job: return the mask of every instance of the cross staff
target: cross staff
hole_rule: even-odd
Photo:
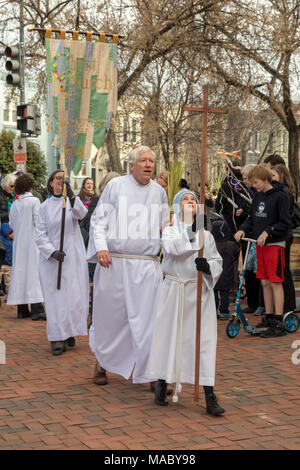
[[[203,112],[203,126],[202,147],[201,170],[201,180],[200,203],[201,207],[204,208],[205,198],[206,163],[207,132],[208,113],[217,113],[226,114],[229,112],[225,109],[213,108],[208,108],[208,85],[204,85],[204,93],[203,108],[187,106],[183,107],[185,111],[198,112]],[[201,309],[202,287],[202,272],[198,270],[197,281],[197,306],[196,329],[195,363],[195,393],[194,400],[199,401],[199,379],[200,357],[200,348],[201,326]],[[200,247],[198,254],[199,259],[203,257],[204,247],[204,228],[201,228],[199,233]]]

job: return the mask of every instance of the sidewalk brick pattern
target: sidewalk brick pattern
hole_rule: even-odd
[[[249,335],[242,329],[235,339],[228,339],[225,332],[226,321],[218,321],[218,331],[217,374],[215,391],[220,403],[227,411],[223,416],[213,417],[206,414],[203,390],[197,404],[193,398],[194,386],[184,385],[177,404],[170,403],[168,407],[157,407],[148,385],[135,385],[116,375],[108,374],[109,384],[105,386],[96,386],[92,382],[95,360],[89,348],[87,337],[78,338],[76,347],[57,357],[52,356],[46,336],[46,322],[17,319],[16,308],[2,304],[0,311],[0,339],[6,343],[6,364],[0,364],[0,450],[11,449],[54,449],[151,450],[252,449],[271,450],[275,449],[292,450],[300,449],[300,365],[293,364],[291,359],[296,350],[292,348],[293,342],[300,340],[300,331],[283,337],[265,339]],[[249,314],[248,319],[251,324],[257,323],[258,319]]]

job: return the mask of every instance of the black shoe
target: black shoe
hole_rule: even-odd
[[[165,380],[163,380],[159,379],[156,386],[155,391],[155,403],[158,405],[163,406],[167,406],[168,404],[168,402],[166,397],[167,393],[167,385]]]
[[[254,313],[255,311],[256,310],[248,306],[247,308],[243,309],[243,312],[246,313]]]
[[[150,391],[155,393],[156,389],[156,386],[157,382],[151,382],[150,385]],[[173,391],[172,388],[167,388],[167,396],[172,395]]]
[[[287,333],[284,325],[282,321],[280,321],[273,319],[271,322],[270,327],[265,330],[261,332],[259,336],[265,338],[277,337],[286,335]]]
[[[73,337],[71,337],[67,339],[66,342],[67,346],[72,347],[74,347],[76,343],[75,338]]]
[[[31,313],[31,319],[34,321],[42,320],[46,320],[46,316],[45,312],[40,312],[42,313]]]
[[[225,411],[218,403],[216,397],[214,393],[210,393],[212,394],[205,395],[206,403],[207,408],[206,406],[207,413],[216,416],[224,413]]]
[[[51,346],[52,354],[55,355],[60,355],[66,351],[66,348],[65,341],[57,341],[55,342],[51,342]]]
[[[18,314],[17,315],[19,319],[24,318],[26,318],[31,317],[31,313],[29,311],[27,312],[18,312]]]
[[[262,320],[258,325],[257,324],[255,328],[258,329],[262,328],[266,329],[264,328],[269,328],[271,326],[272,320],[267,317],[269,317],[268,315],[264,315],[263,317],[262,315]]]

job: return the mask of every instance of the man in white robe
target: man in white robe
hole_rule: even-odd
[[[63,199],[62,195],[63,173],[60,169],[50,176],[47,187],[52,196],[41,204],[39,212],[36,229],[36,239],[40,252],[39,269],[41,284],[44,296],[47,315],[47,335],[54,355],[59,355],[66,351],[66,345],[73,347],[75,343],[75,336],[87,335],[87,319],[89,307],[89,282],[85,248],[78,222],[87,214],[87,210],[78,197],[75,197],[69,186],[66,209],[63,251],[59,251],[60,243]],[[62,267],[61,288],[57,290],[58,262],[61,258],[63,260]]]
[[[115,178],[109,182],[102,194],[91,221],[90,238],[87,257],[89,261],[98,263],[94,275],[93,322],[90,332],[90,346],[102,368],[102,374],[106,376],[105,370],[122,376],[127,379],[132,375],[133,383],[141,383],[149,381],[145,374],[146,363],[152,339],[153,313],[158,290],[162,281],[162,271],[157,259],[160,249],[161,224],[168,219],[168,207],[166,193],[163,188],[151,179],[154,171],[154,154],[149,148],[143,146],[134,150],[129,157],[131,174]]]
[[[178,401],[178,394],[181,389],[181,382],[195,384],[195,343],[197,299],[197,269],[203,271],[201,310],[200,365],[199,384],[204,386],[206,400],[210,396],[213,403],[207,406],[207,410],[213,414],[220,414],[225,411],[217,404],[213,391],[215,379],[216,348],[217,342],[217,321],[215,301],[213,288],[222,271],[222,259],[217,250],[213,237],[208,231],[204,231],[204,254],[202,259],[197,258],[200,245],[198,229],[201,227],[192,222],[197,210],[197,196],[189,190],[183,189],[175,196],[173,205],[175,213],[175,217],[172,226],[167,226],[164,230],[162,236],[163,257],[162,268],[165,276],[157,305],[152,343],[146,373],[152,379],[159,378],[155,401],[159,405],[167,405],[166,394],[166,383],[176,383],[175,393],[172,401]],[[182,216],[185,208],[186,218]]]
[[[35,229],[40,203],[39,199],[32,195],[32,190],[34,186],[34,180],[31,175],[23,174],[17,178],[16,183],[15,190],[19,196],[14,202],[11,207],[9,215],[9,224],[14,233],[13,252],[12,271],[8,295],[7,304],[18,306],[18,317],[23,318],[29,316],[34,320],[46,319],[43,304],[43,296],[39,278],[38,263],[39,251],[35,239]],[[28,304],[31,304],[31,312],[29,311]]]

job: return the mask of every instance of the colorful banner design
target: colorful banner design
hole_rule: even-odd
[[[55,131],[56,136],[54,140],[57,147],[63,152],[68,174],[73,170],[75,177],[79,172],[83,162],[90,158],[92,143],[98,150],[104,144],[105,134],[114,124],[117,108],[117,44],[113,43],[58,39],[54,39],[45,37],[47,64],[48,104],[48,110],[52,125],[48,127]]]

